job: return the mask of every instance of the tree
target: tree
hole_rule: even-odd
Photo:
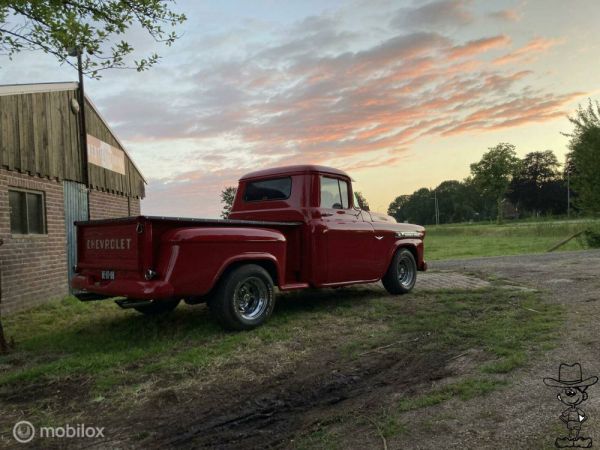
[[[236,194],[237,188],[233,186],[228,186],[222,190],[221,195],[221,203],[223,204],[223,208],[220,216],[224,219],[228,218],[231,211]]]
[[[473,176],[473,181],[481,190],[484,194],[488,194],[494,198],[496,202],[497,214],[497,221],[502,222],[502,209],[504,198],[507,192],[513,177],[520,167],[520,161],[516,154],[514,145],[507,143],[500,143],[494,147],[491,147],[483,156],[479,162],[471,164],[471,172]]]
[[[455,180],[449,180],[441,183],[435,190],[438,200],[438,204],[440,219],[440,223],[452,223],[468,221],[475,217],[475,208],[472,199],[472,193],[468,191],[472,188],[465,183]]]
[[[479,187],[474,181],[472,177],[469,176],[463,180],[464,189],[464,194],[468,205],[472,206],[473,210],[473,219],[478,221],[481,220],[489,220],[495,218],[497,211],[495,198],[488,193],[482,192]]]
[[[519,208],[523,208],[532,212],[536,215],[543,213],[558,213],[557,209],[562,211],[561,203],[556,201],[566,198],[566,189],[560,198],[555,197],[561,190],[562,183],[559,170],[560,165],[557,158],[551,150],[528,153],[521,162],[521,166],[511,182],[507,198]]]
[[[112,68],[134,68],[140,71],[146,70],[158,61],[159,56],[155,53],[134,61],[132,66],[126,59],[135,49],[123,39],[111,44],[133,26],[138,26],[156,41],[170,46],[179,37],[170,29],[186,20],[185,15],[176,13],[169,9],[174,0],[141,0],[135,1],[113,0],[102,1],[98,0],[38,0],[28,1],[16,0],[1,2],[0,7],[0,52],[6,53],[10,57],[24,50],[41,50],[56,57],[62,63],[73,64],[68,58],[70,49],[77,48],[81,50],[83,72],[93,78],[98,78],[100,71]]]
[[[426,188],[421,188],[409,196],[405,195],[397,197],[388,208],[388,214],[392,216],[399,222],[403,222],[407,221],[413,223],[424,225],[435,223],[435,208],[433,191]]]
[[[368,211],[370,211],[370,208],[368,202],[362,193],[358,191],[355,191],[354,193],[356,197],[359,204],[358,206],[363,210]]]
[[[388,215],[393,217],[399,222],[403,222],[407,220],[407,219],[404,213],[406,212],[403,209],[409,201],[411,196],[409,195],[400,195],[393,200],[390,204],[387,211]]]
[[[572,167],[571,174],[571,184],[576,194],[576,203],[579,208],[587,212],[594,213],[600,212],[600,110],[600,106],[598,102],[593,103],[590,98],[586,109],[579,105],[575,117],[569,117],[570,122],[575,126],[573,132],[565,135],[570,137],[569,148],[569,163]]]

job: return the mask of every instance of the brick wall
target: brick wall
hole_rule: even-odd
[[[90,219],[94,220],[119,217],[135,216],[140,214],[140,200],[136,198],[131,198],[91,189],[89,195],[89,199]]]
[[[64,203],[62,183],[5,170],[0,168],[0,239],[4,240],[4,245],[0,246],[0,281],[2,313],[8,313],[36,305],[54,298],[64,297],[68,293],[67,282],[66,242],[64,218]],[[10,187],[21,188],[45,192],[47,235],[31,235],[13,238],[10,231],[10,221],[8,191]]]
[[[6,314],[31,307],[48,301],[68,295],[67,262],[63,183],[60,182],[13,172],[0,168],[0,238],[5,242],[0,248],[0,306],[2,314]],[[8,191],[11,187],[44,192],[46,212],[47,235],[12,236],[10,229],[10,217]],[[92,219],[100,219],[140,214],[140,200],[102,192],[91,189],[89,195],[90,214]]]

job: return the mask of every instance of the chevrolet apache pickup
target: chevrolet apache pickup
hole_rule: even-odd
[[[253,172],[242,177],[228,220],[197,219],[142,216],[114,219],[77,222],[78,258],[72,285],[81,301],[121,297],[116,301],[122,308],[133,308],[145,314],[152,315],[171,311],[183,300],[189,304],[206,302],[215,318],[227,329],[242,330],[254,328],[264,323],[273,312],[275,301],[274,285],[281,291],[296,289],[331,287],[381,281],[388,292],[394,295],[409,293],[415,284],[418,270],[425,271],[427,266],[423,258],[425,229],[419,225],[401,224],[386,215],[362,210],[353,191],[350,177],[343,171],[321,166],[305,165],[284,167]]]

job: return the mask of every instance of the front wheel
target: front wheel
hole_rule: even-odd
[[[390,294],[395,295],[405,294],[411,291],[416,282],[417,274],[417,267],[415,259],[411,251],[402,247],[395,254],[389,267],[387,272],[383,278],[382,282],[385,288]]]
[[[263,324],[273,312],[275,301],[273,282],[268,272],[260,266],[252,264],[248,264],[235,269],[225,276],[220,282],[208,303],[211,312],[224,328],[231,330],[247,330],[255,328]]]

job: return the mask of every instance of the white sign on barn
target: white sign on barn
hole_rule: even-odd
[[[88,162],[112,171],[125,175],[125,155],[123,151],[87,133]]]

